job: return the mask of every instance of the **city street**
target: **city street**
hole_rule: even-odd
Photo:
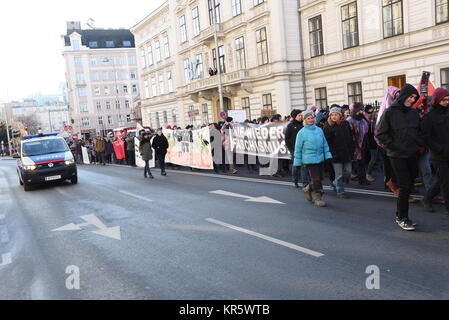
[[[75,185],[65,182],[37,188],[27,193],[20,187],[16,171],[16,160],[0,160],[0,277],[2,284],[0,299],[213,299],[238,300],[281,299],[449,299],[449,217],[443,213],[443,207],[437,205],[438,213],[425,213],[420,204],[411,204],[411,218],[418,223],[416,232],[404,232],[394,221],[395,199],[381,192],[351,192],[349,201],[338,199],[330,190],[324,196],[329,208],[318,208],[307,202],[302,193],[287,183],[193,172],[168,172],[168,177],[162,177],[157,169],[153,170],[154,180],[144,179],[143,169],[113,166],[78,166],[79,183]],[[379,288],[369,290],[366,283],[373,266],[379,268]],[[73,273],[69,270],[79,270],[79,289],[68,286],[68,279]]]

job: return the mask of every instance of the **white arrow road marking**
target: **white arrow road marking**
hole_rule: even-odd
[[[4,253],[6,254],[2,254],[2,259],[0,265],[0,266],[4,266],[8,265],[12,263],[12,258],[11,253]]]
[[[53,232],[66,231],[77,231],[82,230],[82,227],[92,225],[100,229],[92,232],[93,233],[106,237],[118,240],[121,240],[121,231],[119,226],[113,227],[107,227],[99,218],[94,215],[86,215],[81,217],[86,223],[77,224],[71,223],[61,227],[52,230]]]
[[[324,256],[324,254],[287,242],[268,236],[259,233],[246,229],[228,224],[214,219],[209,218],[205,221],[215,224],[241,232],[247,234],[266,240],[288,248],[316,257],[320,257]]]
[[[134,194],[126,191],[120,190],[119,192],[125,195],[127,195],[134,198],[145,201],[152,202],[154,201],[145,197]]]
[[[247,199],[244,201],[251,202],[265,203],[278,204],[286,204],[284,203],[276,200],[265,196],[258,197],[254,197],[248,196],[243,195],[230,192],[221,190],[215,190],[217,191],[212,191],[209,193],[214,194],[215,194],[232,197],[242,198]]]

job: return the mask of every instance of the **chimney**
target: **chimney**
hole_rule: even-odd
[[[79,30],[81,30],[81,22],[77,21],[68,21],[67,23],[66,21],[67,27],[67,33],[68,35],[74,31]]]

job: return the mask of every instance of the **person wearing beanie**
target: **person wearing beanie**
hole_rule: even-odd
[[[354,169],[358,179],[359,185],[367,185],[371,183],[366,179],[366,177],[368,151],[368,140],[369,124],[364,115],[365,106],[361,103],[353,103],[350,107],[351,116],[347,120],[349,123],[351,128],[355,143],[354,164]]]
[[[403,229],[409,231],[415,230],[414,222],[409,219],[409,198],[411,194],[414,181],[418,174],[418,156],[420,147],[424,145],[421,134],[419,113],[411,107],[419,98],[419,94],[415,87],[407,83],[400,91],[399,96],[383,114],[379,124],[378,131],[376,136],[379,142],[386,147],[387,152],[391,165],[396,177],[396,182],[399,189],[399,195],[397,203],[396,218],[397,224]]]
[[[316,121],[316,125],[321,128],[323,128],[327,119],[328,118],[326,114],[322,112],[318,112],[315,119]]]
[[[322,200],[322,196],[324,193],[322,181],[323,177],[324,162],[329,159],[332,159],[328,144],[326,140],[322,129],[318,128],[315,124],[315,119],[313,113],[309,113],[305,112],[304,123],[304,127],[299,132],[296,139],[294,154],[294,166],[306,166],[310,176],[311,182],[303,188],[303,191],[307,200],[312,201],[316,206],[325,207],[326,203]],[[314,195],[312,199],[312,192],[314,192]]]
[[[427,192],[423,200],[424,207],[428,211],[433,212],[432,201],[439,193],[441,188],[443,195],[446,210],[449,215],[449,91],[443,88],[437,88],[433,94],[431,104],[431,110],[424,116],[422,124],[422,129],[425,142],[430,149],[430,160],[437,173],[437,178]]]
[[[292,158],[292,162],[294,162],[294,156],[296,140],[298,132],[303,128],[303,120],[302,115],[300,110],[296,109],[290,113],[293,119],[288,125],[286,129],[285,138],[285,142],[288,149],[290,153]],[[307,168],[304,166],[298,167],[293,164],[292,167],[292,174],[294,186],[295,188],[299,188],[299,181],[301,175],[303,186],[306,186],[309,182]]]
[[[352,162],[354,157],[355,147],[352,130],[348,122],[343,119],[343,115],[341,109],[338,107],[331,107],[328,120],[324,127],[324,133],[330,149],[333,158],[332,163],[335,174],[335,178],[332,184],[336,186],[337,197],[343,199],[348,198],[348,196],[345,192],[344,186],[344,182],[349,180],[349,176],[352,170]]]

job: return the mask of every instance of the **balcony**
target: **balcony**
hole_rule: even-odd
[[[213,25],[202,31],[199,37],[199,42],[210,42],[214,41],[215,30],[216,32],[217,30],[217,38],[219,39],[224,38],[224,25],[223,23],[219,23],[215,25]]]
[[[182,91],[185,94],[194,94],[199,92],[213,89],[218,88],[219,82],[219,75],[214,76],[201,79],[195,80],[189,84],[184,87]],[[238,70],[236,71],[222,74],[222,86],[231,86],[240,84],[249,80],[249,70]]]

